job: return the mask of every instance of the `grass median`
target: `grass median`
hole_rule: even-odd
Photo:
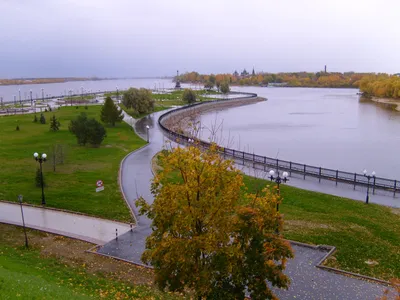
[[[26,203],[41,204],[41,189],[35,185],[35,175],[38,164],[33,158],[33,152],[47,153],[49,160],[43,164],[46,203],[48,207],[70,210],[104,218],[125,221],[131,221],[130,212],[120,192],[118,182],[118,174],[121,161],[128,153],[144,145],[146,143],[136,135],[127,124],[122,123],[112,127],[106,126],[107,136],[99,148],[78,145],[75,136],[68,131],[69,121],[82,112],[87,113],[88,117],[99,119],[101,106],[89,106],[87,110],[82,107],[64,107],[53,112],[45,112],[46,124],[33,123],[33,114],[0,117],[0,153],[2,160],[0,176],[0,200],[17,201],[17,195],[22,194]],[[56,145],[62,145],[64,154],[64,163],[56,165],[56,171],[53,171],[53,165],[51,161],[53,148]],[[51,133],[49,122],[54,113],[61,124],[60,131]],[[102,180],[105,187],[104,191],[96,193],[96,180]],[[16,130],[17,124],[21,130]]]

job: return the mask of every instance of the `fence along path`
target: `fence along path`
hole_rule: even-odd
[[[266,171],[270,168],[275,168],[280,170],[289,172],[290,177],[293,173],[302,175],[305,180],[307,176],[317,178],[320,183],[321,179],[333,181],[337,184],[342,183],[353,185],[354,189],[358,186],[367,187],[369,184],[374,194],[376,190],[382,190],[392,192],[394,198],[400,191],[400,182],[397,180],[378,177],[372,177],[369,183],[367,177],[362,174],[357,173],[353,173],[337,170],[319,167],[283,160],[273,158],[223,147],[219,147],[218,150],[223,156],[232,158],[239,162],[246,163],[251,163],[255,169]],[[161,129],[172,139],[179,143],[189,144],[189,140],[194,138],[172,131],[163,125],[163,121],[172,116],[184,110],[193,108],[215,102],[228,101],[257,97],[257,94],[240,92],[247,96],[234,98],[228,98],[205,102],[196,103],[191,105],[184,106],[167,112],[158,118],[158,123]],[[206,149],[210,147],[210,143],[201,140],[195,139],[197,144]]]

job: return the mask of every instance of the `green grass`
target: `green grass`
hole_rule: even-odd
[[[10,241],[14,246],[6,245],[5,242],[10,243],[9,239],[1,239],[0,248],[0,299],[121,299],[177,299],[176,296],[163,293],[152,287],[142,284],[133,284],[129,282],[128,277],[123,281],[119,278],[112,277],[113,274],[108,274],[101,272],[92,272],[87,269],[86,263],[90,263],[93,258],[97,264],[108,263],[106,258],[98,257],[88,258],[88,261],[77,261],[73,264],[63,262],[62,256],[54,255],[47,255],[43,253],[45,246],[50,247],[54,244],[37,245],[26,249],[20,246],[16,246],[14,241]],[[30,230],[28,233],[31,239],[40,234]],[[134,266],[126,265],[125,268],[134,268]],[[43,234],[42,238],[50,238]],[[86,254],[88,255],[95,256],[95,254]],[[115,265],[119,263],[114,261]]]
[[[156,112],[168,109],[171,107],[169,106],[161,105],[156,103],[154,107],[154,111],[148,113],[144,113],[140,114],[136,113],[134,109],[133,108],[129,108],[129,109],[122,103],[119,104],[119,105],[122,110],[123,110],[129,115],[136,119],[138,119],[146,116],[155,112]]]
[[[335,246],[337,250],[332,258],[328,260],[327,265],[341,269],[386,280],[393,278],[400,278],[400,210],[374,204],[367,205],[362,202],[321,193],[304,190],[281,184],[281,194],[283,198],[280,210],[284,217],[284,229],[283,236],[288,239],[301,242],[318,245],[330,245]],[[244,175],[245,190],[254,193],[267,185],[275,189],[275,184],[270,181]],[[179,173],[173,173],[169,179],[170,182],[179,182]],[[377,265],[367,265],[368,260],[377,262]]]
[[[33,158],[34,152],[51,154],[51,149],[54,144],[62,144],[66,149],[65,164],[56,166],[56,173],[52,169],[52,165],[49,160],[43,164],[46,187],[45,192],[47,206],[75,211],[105,218],[126,221],[131,219],[129,210],[120,192],[117,180],[120,163],[125,155],[146,143],[136,135],[126,123],[117,124],[114,128],[106,126],[107,136],[99,148],[78,146],[75,138],[68,130],[68,125],[71,119],[76,117],[81,112],[86,112],[89,117],[99,118],[100,106],[91,106],[86,110],[82,107],[64,107],[54,112],[44,112],[48,124],[33,123],[33,114],[0,117],[0,154],[2,158],[2,169],[0,173],[0,200],[17,201],[17,194],[22,194],[26,203],[41,204],[41,190],[35,186],[35,174],[38,164]],[[49,132],[49,120],[54,113],[61,123],[60,132]],[[95,193],[95,182],[100,179],[104,181],[105,191]],[[15,130],[18,122],[21,131]]]
[[[285,223],[284,237],[296,241],[320,245],[333,245],[338,249],[333,258],[328,261],[328,265],[349,271],[387,280],[400,277],[400,210],[374,204],[367,205],[362,202],[325,194],[304,190],[284,185],[281,185],[281,194],[284,200],[280,206],[280,211],[284,216]],[[271,185],[271,182],[246,176],[244,181],[249,191],[254,192],[261,186]],[[371,266],[365,262],[369,260],[376,261],[379,265]]]

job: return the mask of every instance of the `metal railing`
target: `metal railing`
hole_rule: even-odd
[[[218,147],[218,152],[222,155],[243,163],[251,163],[253,168],[269,172],[268,168],[275,168],[280,170],[289,172],[289,176],[292,176],[292,173],[302,175],[303,179],[307,177],[312,177],[317,178],[320,183],[322,179],[335,182],[336,184],[343,183],[353,185],[354,189],[358,186],[366,187],[369,185],[375,194],[375,190],[385,190],[393,193],[394,198],[400,191],[400,182],[396,180],[378,177],[373,177],[369,184],[367,176],[357,173],[353,173],[337,170],[319,167],[283,160],[273,158],[223,147]],[[161,129],[170,136],[171,139],[179,143],[183,143],[187,144],[189,140],[193,138],[173,131],[163,125],[163,120],[183,110],[214,102],[228,101],[232,101],[245,98],[253,98],[258,96],[254,94],[239,93],[247,95],[244,97],[218,100],[198,103],[181,107],[165,113],[159,117],[158,122]],[[196,144],[206,149],[210,147],[210,143],[194,138]]]

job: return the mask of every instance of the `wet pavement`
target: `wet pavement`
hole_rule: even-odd
[[[140,258],[145,248],[146,237],[151,233],[151,222],[147,217],[138,215],[138,211],[133,202],[141,195],[148,203],[152,203],[154,199],[150,191],[150,184],[153,177],[150,164],[153,156],[163,148],[167,140],[162,133],[157,123],[158,117],[165,112],[159,112],[138,121],[135,125],[135,132],[147,140],[147,130],[145,126],[149,125],[149,144],[127,156],[122,167],[122,188],[131,207],[138,219],[137,227],[132,231],[120,236],[100,248],[98,252],[127,260],[137,264],[143,264]],[[317,264],[327,252],[315,248],[292,245],[295,252],[295,258],[289,261],[285,273],[289,275],[292,282],[289,290],[275,290],[278,297],[285,299],[374,299],[382,295],[386,287],[378,284],[329,272],[316,267]],[[327,184],[321,183],[321,192],[331,191]],[[335,186],[335,190],[340,194],[341,188]],[[294,179],[291,184],[298,183]],[[346,192],[344,196],[353,194]]]
[[[102,245],[110,241],[116,237],[116,229],[120,236],[130,230],[130,225],[123,223],[92,217],[45,208],[23,205],[23,210],[26,227],[74,238],[97,244]],[[19,204],[0,202],[0,223],[12,224],[22,226],[21,208]]]

